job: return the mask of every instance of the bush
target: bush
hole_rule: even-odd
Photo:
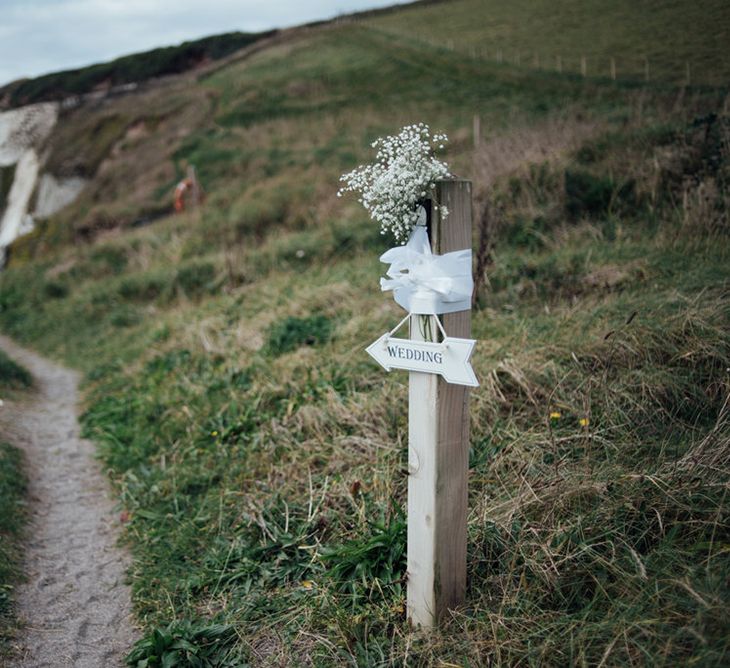
[[[136,310],[125,305],[122,305],[113,312],[110,317],[110,322],[114,327],[121,328],[131,327],[140,323],[141,319],[140,315]]]
[[[123,248],[112,246],[102,246],[93,251],[90,258],[93,263],[100,265],[104,270],[108,269],[112,274],[118,274],[122,272],[126,266],[128,261],[126,252]]]
[[[213,264],[209,262],[198,262],[184,265],[179,269],[176,276],[175,283],[181,290],[189,296],[199,295],[205,292],[213,291],[216,271]]]
[[[7,356],[4,352],[0,351],[0,386],[9,387],[30,387],[33,381],[31,375],[26,369],[19,365]]]
[[[154,300],[161,296],[171,285],[171,279],[166,273],[145,273],[128,276],[124,278],[119,285],[118,292],[119,296],[126,300],[145,302]]]
[[[330,340],[332,331],[332,321],[324,315],[319,314],[304,318],[290,317],[275,323],[269,329],[267,346],[270,353],[276,356],[289,352],[302,345],[320,345]]]
[[[44,292],[46,296],[52,299],[60,299],[65,297],[68,295],[69,289],[67,285],[61,282],[51,280],[44,285]]]
[[[593,217],[598,217],[617,207],[634,204],[636,200],[635,191],[635,183],[632,179],[619,185],[611,179],[594,175],[586,171],[574,170],[565,170],[565,204],[567,215],[574,220],[582,216]]]

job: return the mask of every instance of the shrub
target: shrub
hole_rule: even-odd
[[[204,292],[213,290],[215,275],[215,268],[213,264],[209,262],[199,262],[184,265],[179,269],[176,276],[175,283],[183,292],[190,296],[198,295]]]
[[[19,365],[11,359],[2,351],[0,351],[0,386],[11,387],[30,387],[32,384],[32,376],[26,369]]]
[[[51,299],[60,299],[64,298],[68,295],[69,289],[67,285],[59,281],[51,280],[44,284],[44,294]]]
[[[565,170],[565,205],[567,214],[572,218],[576,219],[582,216],[595,217],[601,216],[610,210],[614,204],[629,204],[635,201],[635,182],[631,180],[619,185],[611,179],[594,175],[586,171],[574,170]]]
[[[121,273],[127,265],[127,256],[126,251],[122,248],[114,246],[102,246],[93,251],[90,258],[93,263],[97,264],[115,274]]]
[[[155,300],[159,297],[170,287],[171,281],[169,276],[163,273],[145,273],[128,276],[124,278],[119,285],[118,292],[119,296],[126,300],[143,302]]]
[[[270,327],[268,335],[268,349],[270,353],[276,356],[289,352],[302,345],[320,345],[330,340],[332,331],[332,321],[324,315],[319,314],[304,318],[290,317],[275,323]]]
[[[122,328],[134,326],[141,321],[141,316],[136,310],[125,305],[123,305],[115,310],[110,317],[110,323],[115,327]]]

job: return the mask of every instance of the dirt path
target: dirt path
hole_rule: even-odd
[[[34,376],[38,390],[31,398],[22,402],[6,401],[0,412],[0,435],[25,451],[29,469],[31,518],[25,565],[28,582],[17,589],[20,619],[26,625],[21,635],[21,656],[17,666],[24,668],[59,667],[92,668],[122,665],[124,656],[136,638],[132,624],[129,588],[123,583],[127,562],[124,552],[115,546],[117,525],[107,483],[94,457],[93,444],[80,438],[76,412],[78,378],[76,374],[21,348],[8,339],[0,336],[0,347],[29,370]]]

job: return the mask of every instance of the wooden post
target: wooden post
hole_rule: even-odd
[[[409,380],[408,523],[408,576],[407,599],[408,618],[414,626],[429,628],[437,624],[447,610],[463,603],[466,587],[467,495],[469,435],[468,387],[449,384],[437,375],[411,372]],[[438,206],[432,204],[430,234],[433,252],[440,254],[471,247],[471,181],[451,178],[437,183],[437,203],[447,207],[449,215],[442,221]],[[449,336],[469,338],[471,331],[471,311],[463,311],[441,316],[444,329]],[[411,316],[411,339],[421,340],[438,337],[438,328],[432,316]]]
[[[196,172],[194,165],[188,165],[187,172],[187,177],[190,181],[191,185],[191,199],[193,203],[196,207],[200,205],[201,201],[201,191]]]
[[[479,114],[474,114],[473,119],[473,134],[474,148],[478,149],[481,143],[481,127],[480,118]]]

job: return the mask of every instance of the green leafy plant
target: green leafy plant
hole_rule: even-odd
[[[388,520],[382,518],[378,521],[367,523],[370,532],[337,546],[324,550],[321,558],[327,569],[327,575],[341,591],[350,592],[355,600],[363,594],[376,590],[385,585],[394,585],[399,592],[406,567],[406,519],[402,510],[397,509],[395,515]]]
[[[156,628],[135,644],[126,659],[127,665],[136,668],[221,668],[241,665],[231,651],[231,647],[236,638],[236,634],[232,625],[220,624],[198,625],[186,620],[174,622],[164,628]]]

